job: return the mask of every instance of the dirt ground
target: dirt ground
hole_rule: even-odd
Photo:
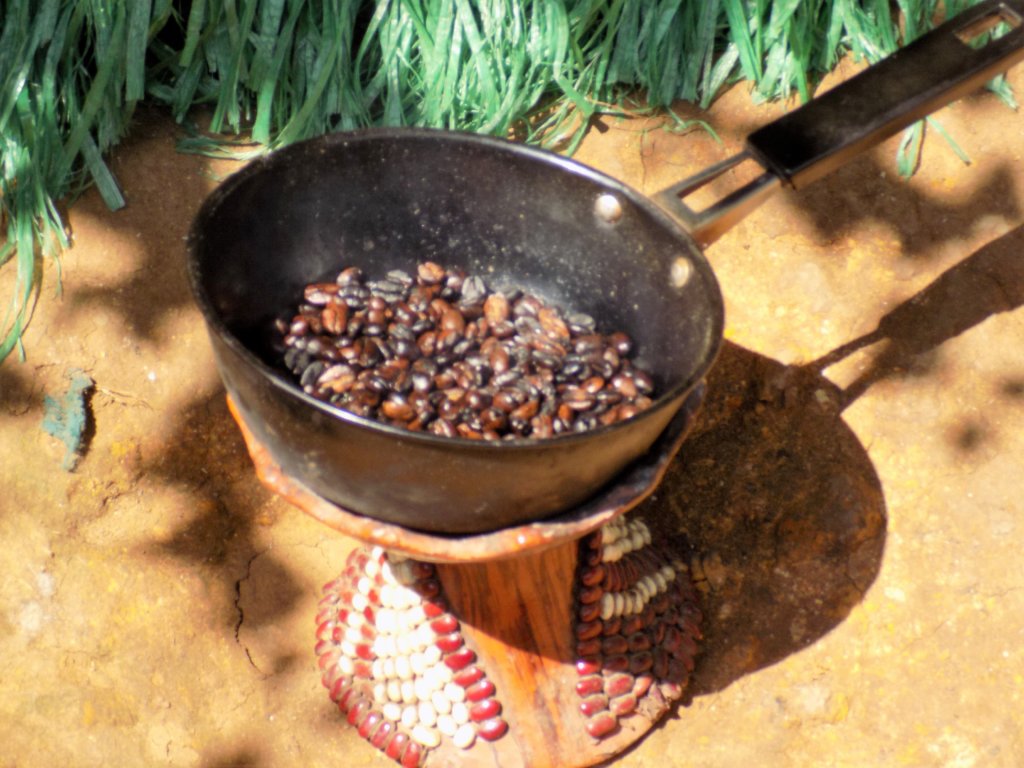
[[[973,161],[967,166],[930,130],[920,171],[909,183],[897,177],[894,138],[810,189],[778,196],[708,249],[727,301],[727,344],[712,376],[701,422],[646,511],[672,523],[698,551],[707,636],[687,698],[647,738],[616,761],[625,766],[942,766],[1024,766],[1024,569],[1019,550],[1024,531],[1024,121],[982,91],[939,113],[941,123]],[[202,199],[235,165],[175,152],[179,129],[164,114],[143,112],[111,163],[130,204],[112,214],[91,191],[68,209],[74,246],[63,258],[63,297],[55,298],[56,270],[47,263],[41,301],[25,339],[27,362],[8,360],[0,371],[0,766],[391,766],[352,732],[321,688],[313,650],[313,618],[321,584],[335,576],[353,544],[262,489],[227,409],[200,315],[192,303],[184,274],[185,234]],[[699,130],[680,135],[656,128],[660,120],[607,118],[588,138],[577,157],[650,193],[724,156],[783,107],[753,104],[740,86],[703,114],[722,142]],[[94,378],[84,454],[72,472],[62,468],[66,447],[42,429],[45,397],[61,397],[75,368]],[[1018,94],[1024,94],[1024,67],[1010,76]]]

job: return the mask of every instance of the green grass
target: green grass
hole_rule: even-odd
[[[817,81],[847,53],[873,62],[932,26],[939,0],[507,0],[130,0],[0,0],[0,222],[5,238],[0,245],[0,267],[14,271],[14,287],[0,316],[0,362],[17,348],[38,296],[42,259],[57,264],[68,241],[55,203],[94,184],[111,210],[124,205],[123,195],[102,156],[125,135],[134,107],[142,100],[165,106],[188,127],[190,110],[202,104],[212,115],[208,132],[193,131],[180,145],[186,151],[252,156],[321,133],[374,125],[417,125],[507,135],[572,152],[596,112],[614,112],[639,91],[649,107],[666,107],[678,98],[707,106],[727,84],[747,79],[759,99],[810,98]],[[907,133],[900,151],[900,169],[909,173],[918,163],[923,126]],[[955,12],[974,0],[946,0],[945,7]],[[992,86],[1010,104],[1013,99],[1004,81]]]

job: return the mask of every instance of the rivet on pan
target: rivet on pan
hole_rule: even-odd
[[[684,257],[677,257],[673,262],[670,269],[670,281],[672,286],[678,289],[686,285],[689,281],[693,273],[693,268],[691,262]]]
[[[617,197],[609,193],[605,193],[598,196],[595,203],[595,213],[599,219],[606,223],[611,224],[617,222],[621,217],[623,213],[622,206]]]

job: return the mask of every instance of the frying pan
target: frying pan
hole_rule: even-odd
[[[221,377],[243,419],[285,473],[332,503],[366,516],[415,529],[451,534],[484,532],[548,517],[587,500],[647,451],[712,366],[724,332],[723,303],[717,281],[701,250],[779,187],[803,187],[865,149],[977,86],[1022,58],[1024,0],[981,3],[845,83],[750,135],[743,153],[649,199],[616,180],[556,154],[485,136],[416,129],[384,129],[329,135],[282,149],[254,162],[224,182],[203,204],[190,232],[188,270],[195,298],[204,316]],[[479,275],[496,287],[509,283],[596,318],[606,332],[624,329],[637,344],[636,363],[651,371],[659,396],[651,408],[632,419],[584,433],[494,443],[416,433],[356,416],[305,394],[284,367],[272,343],[274,318],[290,317],[305,285],[354,265],[379,278],[393,268],[411,271],[426,258]],[[699,213],[680,198],[747,158],[764,168],[758,178]],[[977,49],[969,41],[1001,21],[1011,31]]]

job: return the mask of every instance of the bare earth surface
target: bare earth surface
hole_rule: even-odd
[[[922,169],[909,183],[895,174],[895,138],[809,190],[778,196],[707,250],[727,296],[727,345],[712,375],[703,417],[650,507],[698,549],[707,638],[686,700],[616,765],[788,768],[792,766],[1024,766],[1024,563],[1024,121],[989,94],[978,92],[938,116],[973,162],[966,167],[933,131],[925,145]],[[359,739],[326,698],[313,657],[313,618],[321,584],[335,576],[352,544],[262,489],[227,409],[202,323],[184,276],[184,237],[200,201],[235,165],[175,153],[178,128],[163,114],[143,114],[112,162],[130,205],[111,214],[91,192],[69,207],[75,246],[63,259],[64,297],[55,299],[56,271],[47,264],[42,300],[25,340],[28,362],[7,361],[0,373],[0,766],[384,766],[393,764]],[[608,120],[587,139],[578,157],[649,193],[723,157],[782,107],[754,105],[739,87],[703,115],[723,139],[655,130],[660,120]],[[95,379],[86,453],[71,472],[63,470],[64,446],[42,430],[44,398],[65,392],[73,368]],[[1024,95],[1024,67],[1010,77]]]

